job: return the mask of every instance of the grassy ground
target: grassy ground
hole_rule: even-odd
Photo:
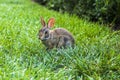
[[[91,23],[87,21],[80,19],[79,19],[75,16],[70,16],[67,14],[62,14],[52,11],[49,10],[39,5],[28,0],[0,0],[0,80],[54,80],[106,80],[120,80],[120,32],[118,31],[114,32],[105,26],[99,25],[96,23]],[[55,17],[56,21],[55,27],[62,27],[68,29],[73,34],[76,41],[76,45],[75,49],[68,49],[60,51],[51,50],[50,52],[46,52],[44,47],[38,39],[37,35],[39,30],[41,26],[40,21],[40,16],[44,17],[46,21],[51,17]]]

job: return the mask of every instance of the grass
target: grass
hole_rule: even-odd
[[[79,19],[79,18],[73,15],[74,16],[69,16],[67,13],[63,14],[50,10],[46,9],[46,8],[35,3],[30,0],[0,0],[0,80],[51,80],[55,80],[59,79],[60,80],[119,80],[120,78],[120,31],[113,31],[108,28],[108,27],[94,23],[89,22],[83,19]],[[76,41],[76,45],[75,49],[69,49],[58,51],[52,50],[49,52],[45,51],[45,47],[44,46],[38,39],[37,35],[39,30],[41,26],[40,21],[40,16],[44,17],[46,21],[51,17],[55,17],[56,22],[55,27],[62,27],[67,29],[73,34]]]

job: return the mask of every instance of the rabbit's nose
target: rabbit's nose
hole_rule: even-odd
[[[45,40],[44,39],[43,40],[40,36],[38,39],[40,39],[41,41]]]
[[[39,37],[40,40],[43,41],[44,41],[44,39]]]

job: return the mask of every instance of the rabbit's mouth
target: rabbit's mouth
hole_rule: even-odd
[[[41,41],[46,41],[46,39],[41,39]]]
[[[46,37],[42,39],[41,40],[41,41],[45,41],[50,39],[50,36]]]
[[[45,41],[49,39],[45,38],[43,39],[41,39],[41,41]]]

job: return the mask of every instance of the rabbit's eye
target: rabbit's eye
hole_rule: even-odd
[[[48,34],[48,31],[45,31],[45,34]]]

